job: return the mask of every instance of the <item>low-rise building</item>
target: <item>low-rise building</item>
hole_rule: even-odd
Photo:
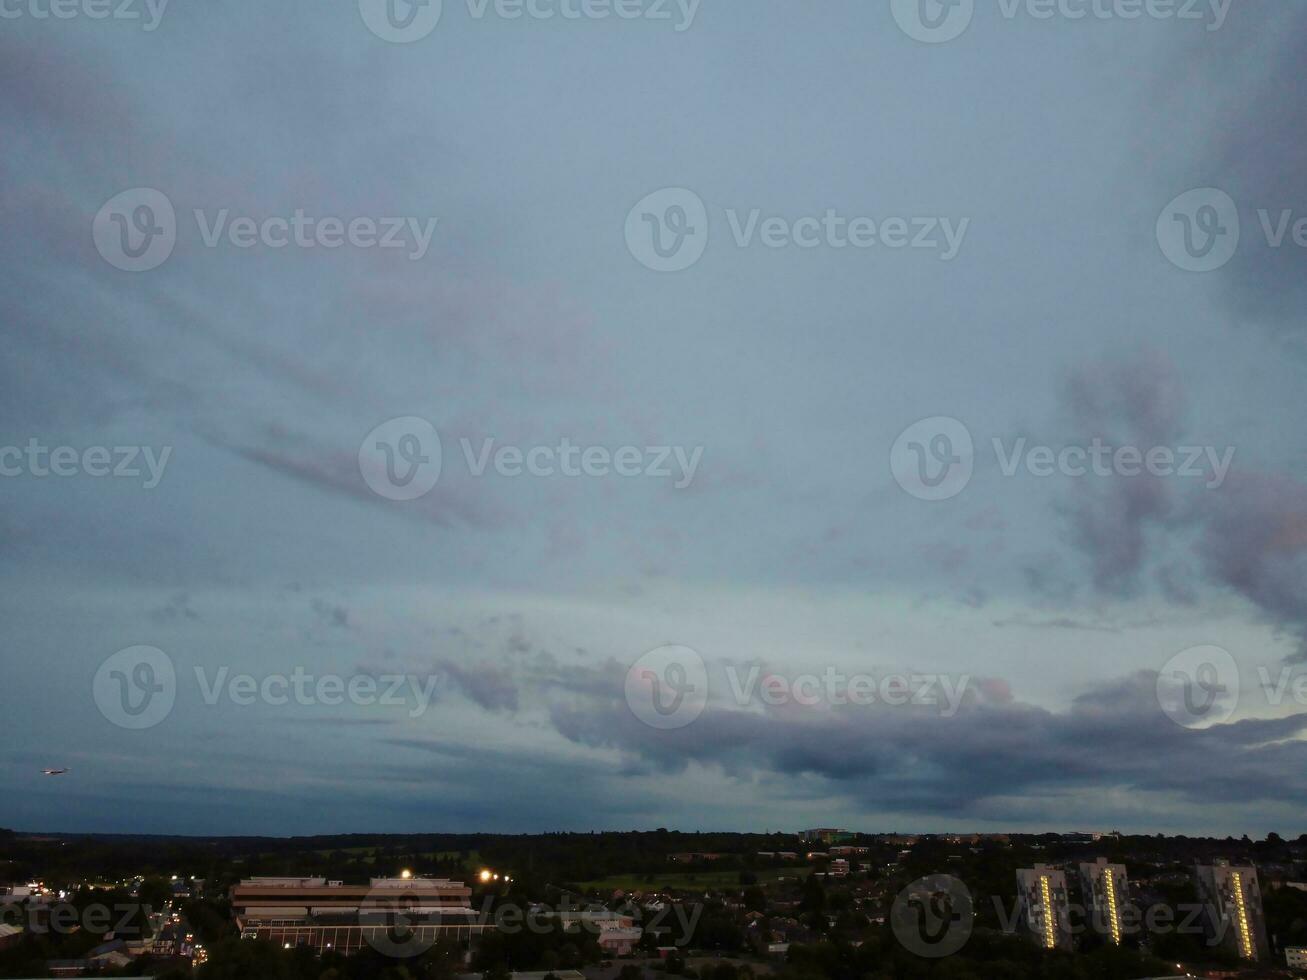
[[[471,892],[463,883],[442,879],[408,878],[374,879],[367,885],[349,885],[320,878],[260,878],[245,879],[230,890],[231,905],[241,937],[267,940],[286,947],[308,946],[320,951],[330,949],[350,955],[368,946],[384,950],[392,945],[391,932],[400,926],[412,944],[432,944],[444,938],[467,940],[491,928],[470,908]]]
[[[566,910],[559,915],[564,928],[579,926],[595,936],[597,943],[608,956],[626,956],[632,954],[643,936],[643,929],[636,925],[634,917],[602,909]]]
[[[21,926],[0,922],[0,951],[10,949],[20,944],[23,938],[24,930]]]

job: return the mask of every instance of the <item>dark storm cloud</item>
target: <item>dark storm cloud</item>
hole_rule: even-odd
[[[1000,628],[1013,627],[1020,627],[1034,629],[1064,630],[1115,633],[1122,632],[1119,627],[1075,620],[1069,617],[1057,617],[1049,619],[1035,619],[1013,616],[1000,620],[995,620],[993,625]]]
[[[1141,672],[1085,692],[1064,713],[1020,703],[973,696],[953,718],[928,708],[846,707],[819,711],[747,710],[710,706],[698,720],[679,730],[657,731],[643,725],[621,700],[577,701],[554,707],[552,721],[561,735],[582,745],[615,748],[666,772],[679,772],[692,762],[715,767],[732,776],[814,776],[826,781],[830,792],[867,806],[907,812],[922,810],[976,815],[999,799],[1067,791],[1117,789],[1170,792],[1187,803],[1210,802],[1212,773],[1232,774],[1242,800],[1307,803],[1307,743],[1292,740],[1307,728],[1307,712],[1276,720],[1247,720],[1199,731],[1178,727],[1157,707],[1155,672]]]
[[[333,628],[348,629],[350,625],[348,610],[342,605],[315,598],[310,605],[312,609],[322,623]]]
[[[1307,81],[1301,68],[1307,63],[1307,10],[1296,4],[1257,5],[1255,16],[1231,17],[1222,30],[1185,49],[1170,68],[1179,84],[1165,104],[1180,114],[1199,97],[1211,115],[1197,160],[1177,162],[1176,170],[1189,172],[1195,186],[1210,185],[1224,189],[1240,206],[1244,240],[1233,262],[1219,273],[1224,298],[1233,312],[1285,330],[1301,332],[1307,303],[1307,250],[1291,246],[1268,248],[1256,212],[1267,208],[1274,219],[1283,209],[1293,209],[1296,218],[1307,216]]]
[[[1254,602],[1266,615],[1299,638],[1300,649],[1290,660],[1307,663],[1307,486],[1287,477],[1249,474],[1236,476],[1225,489],[1207,502],[1199,550],[1209,577]]]
[[[497,510],[465,483],[445,480],[438,491],[401,507],[380,496],[367,486],[360,472],[357,447],[316,445],[305,439],[281,437],[261,444],[211,436],[209,442],[243,458],[315,489],[347,497],[445,527],[456,525],[485,528],[496,525],[503,518]]]
[[[1077,369],[1070,374],[1063,393],[1064,405],[1077,439],[1087,446],[1095,437],[1110,446],[1175,446],[1181,434],[1183,395],[1174,367],[1159,353],[1145,351],[1133,356],[1104,359]],[[1073,481],[1065,510],[1074,541],[1090,559],[1094,586],[1101,593],[1127,595],[1136,590],[1148,553],[1147,533],[1172,518],[1177,506],[1177,480],[1144,474],[1136,477]]]
[[[1192,606],[1202,584],[1230,591],[1249,601],[1275,624],[1299,639],[1303,646],[1294,659],[1307,660],[1307,486],[1289,476],[1264,474],[1240,467],[1237,462],[1220,487],[1149,474],[1073,480],[1060,507],[1073,543],[1088,562],[1095,591],[1109,596],[1137,596],[1146,592],[1149,570],[1161,593],[1172,602]],[[1111,445],[1175,447],[1185,435],[1183,393],[1173,365],[1161,355],[1149,354],[1105,360],[1073,374],[1064,401],[1080,439],[1102,438]]]
[[[445,821],[478,829],[508,827],[519,833],[523,826],[551,830],[595,827],[595,820],[645,818],[658,810],[659,801],[653,794],[627,787],[620,793],[612,793],[608,769],[589,760],[570,759],[519,749],[510,752],[458,742],[411,738],[385,739],[383,744],[402,751],[391,755],[389,761],[370,766],[366,778],[379,782],[414,785],[423,796],[427,819],[435,812]],[[529,813],[516,812],[503,804],[506,799],[529,801]],[[488,795],[484,790],[487,785],[498,788]],[[560,784],[568,791],[558,794]]]
[[[167,623],[182,620],[198,621],[201,616],[190,606],[190,596],[185,592],[179,592],[172,595],[166,603],[150,611],[149,616],[154,623]]]
[[[483,664],[462,665],[447,659],[439,662],[438,667],[469,699],[488,711],[516,711],[519,704],[519,692],[516,684],[508,673],[494,666]]]

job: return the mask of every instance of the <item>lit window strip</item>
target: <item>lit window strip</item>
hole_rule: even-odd
[[[1234,895],[1236,919],[1236,925],[1238,930],[1241,952],[1244,958],[1255,959],[1243,893],[1242,877],[1240,872],[1232,872],[1230,877],[1234,887]]]
[[[1106,885],[1108,920],[1113,942],[1118,945],[1121,943],[1121,935],[1116,898],[1113,871],[1109,868],[1104,870],[1104,876]]]
[[[1053,918],[1052,902],[1048,875],[1041,875],[1040,880],[1041,897],[1043,906],[1043,925],[1045,946],[1049,949],[1056,948],[1056,939]]]

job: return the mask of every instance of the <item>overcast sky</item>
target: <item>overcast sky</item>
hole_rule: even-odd
[[[0,32],[0,555],[3,656],[0,825],[29,830],[232,834],[629,829],[1092,830],[1282,834],[1307,832],[1307,595],[1307,293],[1306,12],[1268,4],[1130,5],[989,5],[870,2],[777,3],[541,0],[522,11],[478,3],[157,1],[112,5],[4,0]],[[753,667],[788,684],[804,675],[871,678],[874,704],[774,703],[735,692]],[[396,698],[278,697],[278,677],[402,679]],[[1187,719],[1160,693],[1182,670],[1223,687],[1215,712]],[[667,691],[689,682],[693,717],[649,716],[639,684],[653,675]],[[954,704],[885,704],[883,679],[902,675],[915,688],[960,692]],[[1082,466],[1094,441],[1153,453],[1151,468],[1114,453],[1104,474]],[[627,673],[644,654],[672,644],[695,655]]]

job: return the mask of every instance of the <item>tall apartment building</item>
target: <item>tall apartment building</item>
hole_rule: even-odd
[[[381,949],[394,942],[393,933],[397,926],[412,943],[432,944],[443,938],[467,940],[489,928],[470,906],[472,891],[462,883],[443,879],[406,878],[374,879],[367,885],[349,885],[320,878],[258,878],[245,879],[231,889],[230,896],[234,915],[242,938],[259,938],[290,947],[305,945],[319,950],[332,949],[349,955],[368,946]]]
[[[1093,864],[1083,863],[1079,865],[1079,873],[1091,926],[1117,945],[1121,945],[1123,933],[1127,927],[1129,895],[1126,868],[1122,865],[1109,863],[1107,859],[1101,857]]]
[[[1228,861],[1219,861],[1212,866],[1196,866],[1195,873],[1200,899],[1206,907],[1203,918],[1209,941],[1223,945],[1241,958],[1252,961],[1268,958],[1270,953],[1261,894],[1256,869],[1250,866],[1231,866]]]
[[[1021,920],[1030,932],[1032,939],[1047,950],[1059,949],[1070,951],[1074,946],[1069,916],[1069,898],[1065,873],[1037,863],[1033,869],[1021,869],[1016,872]]]

